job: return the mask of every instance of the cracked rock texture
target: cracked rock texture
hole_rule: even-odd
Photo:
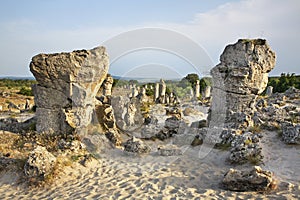
[[[81,130],[92,122],[95,109],[95,97],[103,81],[106,78],[109,66],[109,59],[104,47],[97,47],[91,50],[79,50],[68,53],[40,54],[33,57],[30,65],[30,69],[39,84],[33,86],[35,101],[37,108],[36,112],[37,120],[36,128],[38,132],[45,132],[70,133]]]
[[[210,126],[215,126],[219,127],[224,125],[225,128],[232,128],[241,129],[249,127],[253,125],[251,118],[255,109],[255,104],[257,96],[265,90],[268,82],[268,73],[275,67],[275,53],[270,48],[265,40],[261,39],[248,40],[244,39],[240,39],[237,43],[227,46],[222,54],[220,58],[221,63],[216,66],[210,71],[213,78],[213,85],[212,96],[213,98],[209,120]]]

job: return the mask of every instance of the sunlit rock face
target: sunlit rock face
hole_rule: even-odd
[[[89,125],[91,122],[94,115],[96,101],[95,97],[103,81],[106,78],[109,66],[109,59],[104,47],[97,47],[91,50],[79,50],[68,53],[40,54],[33,57],[30,66],[30,70],[36,78],[38,84],[33,87],[35,99],[37,120],[36,128],[38,132],[45,132],[50,131],[60,133],[69,133]]]
[[[275,67],[275,53],[270,48],[266,41],[262,39],[256,39],[252,40],[244,39],[240,39],[237,43],[229,45],[226,47],[220,58],[221,63],[216,66],[210,71],[213,79],[213,84],[212,97],[213,97],[210,116],[210,125],[217,126],[223,125],[227,128],[245,128],[253,125],[251,117],[255,109],[255,104],[257,96],[265,90],[268,82],[268,73]]]

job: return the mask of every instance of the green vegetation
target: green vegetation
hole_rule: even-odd
[[[31,88],[22,87],[18,93],[16,94],[19,94],[27,96],[33,96],[33,93]]]
[[[12,80],[14,79],[3,78],[5,79],[0,79],[0,87],[7,87],[8,89],[15,88],[23,88],[21,87],[28,88],[32,86],[32,85],[38,83],[34,80],[24,79]]]
[[[293,72],[292,74],[286,73],[288,74],[282,73],[280,77],[269,77],[269,79],[268,86],[272,86],[273,87],[273,91],[274,93],[278,92],[280,93],[284,92],[291,87],[296,87],[294,88],[300,89],[300,76],[296,76]]]

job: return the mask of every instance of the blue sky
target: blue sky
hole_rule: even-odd
[[[171,30],[187,37],[199,44],[211,59],[211,68],[219,62],[219,57],[227,44],[236,42],[240,38],[254,38],[261,37],[267,39],[271,47],[277,53],[277,65],[271,74],[277,75],[283,72],[293,72],[300,74],[299,60],[300,32],[300,0],[242,0],[238,1],[212,0],[208,1],[200,0],[183,1],[178,0],[116,1],[88,0],[84,1],[72,0],[10,0],[0,2],[0,75],[25,76],[31,76],[29,69],[29,64],[31,57],[41,52],[46,53],[69,51],[77,49],[89,49],[102,44],[118,35],[134,30],[149,27]],[[112,64],[110,72],[117,75],[123,75],[140,66],[149,66],[149,73],[151,73],[151,64],[156,63],[167,68],[174,68],[181,75],[192,72],[191,67],[183,60],[169,54],[149,51],[139,51],[124,56]],[[156,71],[150,76],[162,76],[168,72]],[[152,66],[153,70],[160,68]]]

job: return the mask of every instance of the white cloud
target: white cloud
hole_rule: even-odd
[[[146,23],[134,26],[104,27],[82,27],[74,29],[58,30],[54,30],[46,27],[40,31],[37,24],[29,20],[23,19],[18,22],[12,22],[9,24],[0,24],[0,31],[1,37],[0,58],[2,66],[15,66],[14,72],[20,72],[28,74],[28,64],[32,56],[40,52],[49,52],[70,51],[74,49],[87,48],[91,48],[98,45],[105,40],[122,32],[138,28],[149,27],[158,27],[177,31],[186,35],[204,47],[212,58],[214,63],[217,64],[220,55],[227,44],[236,42],[238,38],[254,38],[261,37],[267,39],[271,47],[277,54],[277,67],[273,70],[272,74],[280,74],[280,72],[295,72],[300,75],[300,69],[297,65],[299,61],[298,51],[300,44],[300,0],[244,0],[243,1],[227,3],[207,12],[195,14],[194,18],[188,22],[180,24],[163,22],[159,23]],[[1,74],[8,73],[12,69],[5,69],[1,68]],[[16,70],[22,68],[22,70]]]
[[[249,0],[245,1],[235,2],[225,4],[213,10],[203,13],[196,14],[193,20],[188,24],[161,24],[157,26],[171,28],[187,35],[194,39],[206,48],[216,64],[219,56],[226,44],[235,42],[239,38],[266,38],[271,46],[277,54],[277,66],[273,72],[273,74],[280,74],[281,71],[292,71],[299,74],[300,70],[297,65],[298,59],[298,49],[300,45],[300,41],[299,37],[300,33],[300,1],[294,0],[281,1],[277,0]]]

